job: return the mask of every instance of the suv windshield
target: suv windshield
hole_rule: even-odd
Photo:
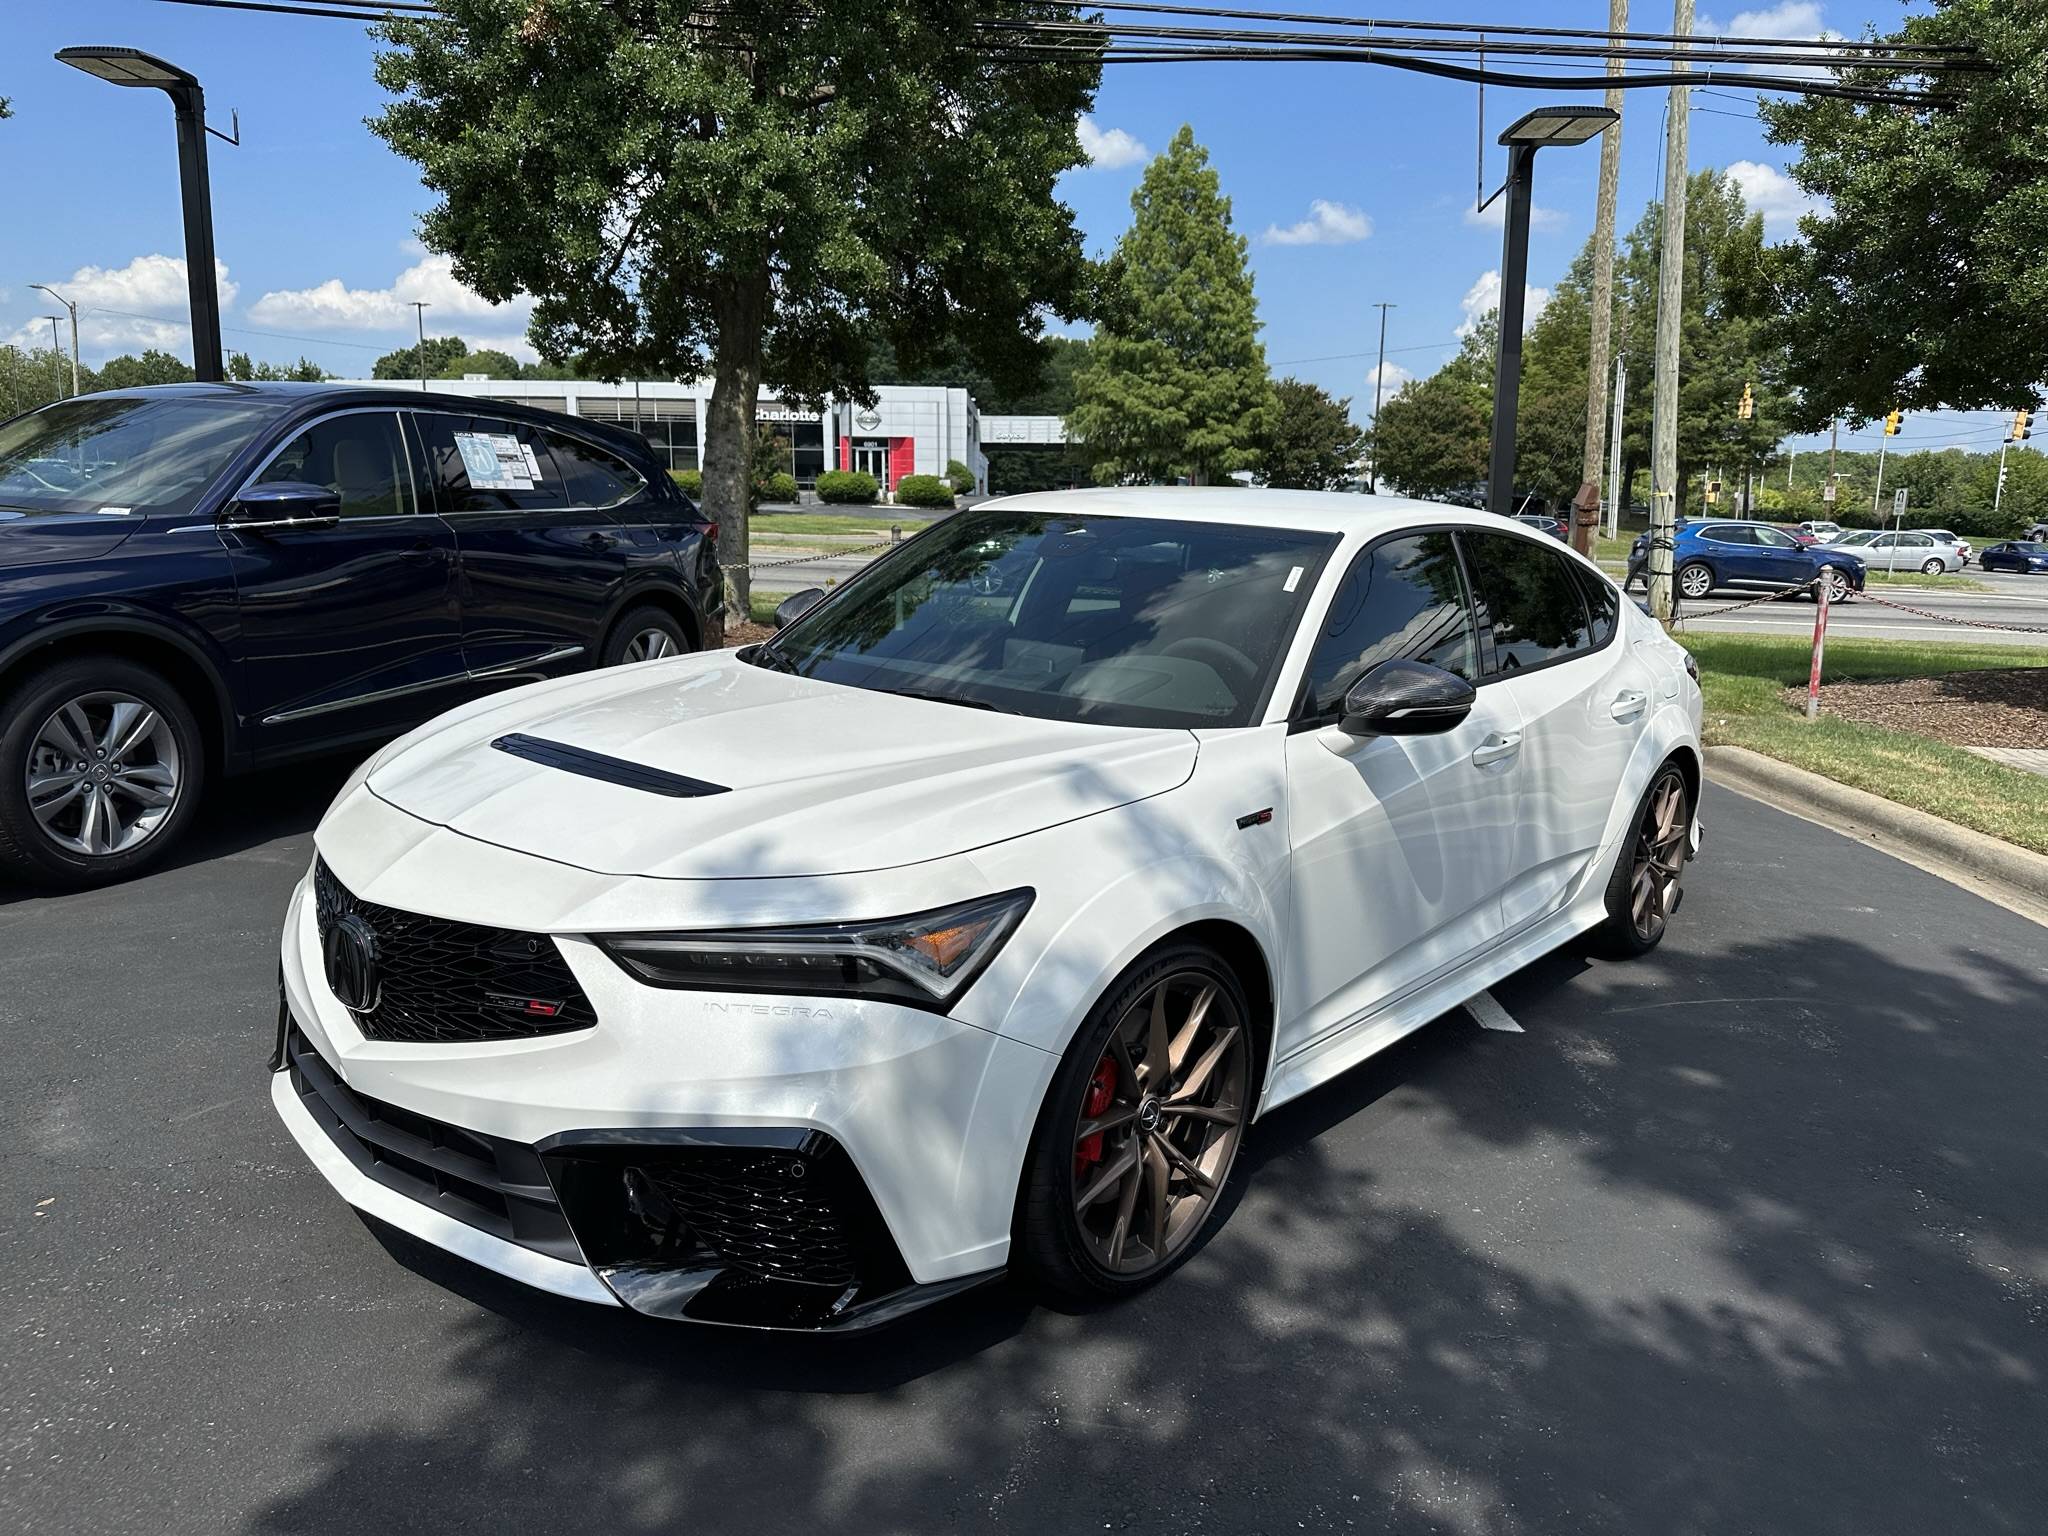
[[[1054,719],[1156,727],[1240,726],[1252,723],[1335,536],[1299,531],[1095,514],[992,509],[957,514],[885,558],[750,655],[756,664],[830,682]]]
[[[96,513],[103,510],[187,512],[257,427],[273,413],[266,407],[192,399],[108,396],[68,400],[0,424],[0,514]]]

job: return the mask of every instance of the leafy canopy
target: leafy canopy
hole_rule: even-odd
[[[1280,488],[1334,490],[1354,478],[1366,436],[1350,418],[1350,399],[1336,399],[1316,385],[1290,377],[1274,384],[1275,407],[1258,450],[1261,477],[1267,485]]]
[[[1990,74],[1951,77],[1939,83],[1962,98],[1952,111],[1914,111],[1816,97],[1764,103],[1762,114],[1772,141],[1800,146],[1791,176],[1824,205],[1801,220],[1802,241],[1772,248],[1772,272],[1787,309],[1778,331],[1787,353],[1787,382],[1797,393],[1796,427],[1819,428],[1838,412],[1856,425],[1894,408],[2016,408],[2036,400],[2048,373],[2048,127],[2048,7],[2035,0],[1937,0],[1932,14],[1907,17],[1896,39],[1911,44],[1972,44],[1995,68]]]
[[[1095,477],[1106,482],[1134,476],[1162,481],[1184,475],[1204,484],[1257,462],[1259,443],[1269,428],[1273,405],[1244,238],[1231,228],[1231,206],[1189,126],[1182,126],[1166,152],[1152,161],[1132,199],[1134,219],[1110,260],[1100,289],[1097,333],[1078,377],[1071,428],[1093,453]]]

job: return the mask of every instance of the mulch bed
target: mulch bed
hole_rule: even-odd
[[[749,621],[741,621],[728,616],[724,631],[725,646],[734,647],[758,643],[769,639],[775,631],[770,627]]]
[[[1838,717],[1913,732],[1955,745],[2048,749],[2048,668],[1957,672],[1943,677],[1881,681],[1823,682],[1820,698],[1821,711]],[[1800,687],[1786,689],[1787,702],[1803,710],[1807,689]]]

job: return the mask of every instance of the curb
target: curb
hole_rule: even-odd
[[[2002,902],[2039,921],[2048,922],[2048,857],[1740,747],[1712,746],[1705,748],[1706,769],[1711,779],[1783,809],[1849,834],[1944,877],[1965,876]]]

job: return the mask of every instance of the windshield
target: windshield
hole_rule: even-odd
[[[1252,723],[1335,536],[1286,530],[1079,513],[994,509],[957,514],[890,555],[751,655],[756,664],[836,683],[1054,719],[1156,727],[1242,726]]]
[[[267,408],[193,399],[108,397],[68,400],[0,424],[0,515],[160,511],[180,513],[188,511],[255,429],[272,414]]]

